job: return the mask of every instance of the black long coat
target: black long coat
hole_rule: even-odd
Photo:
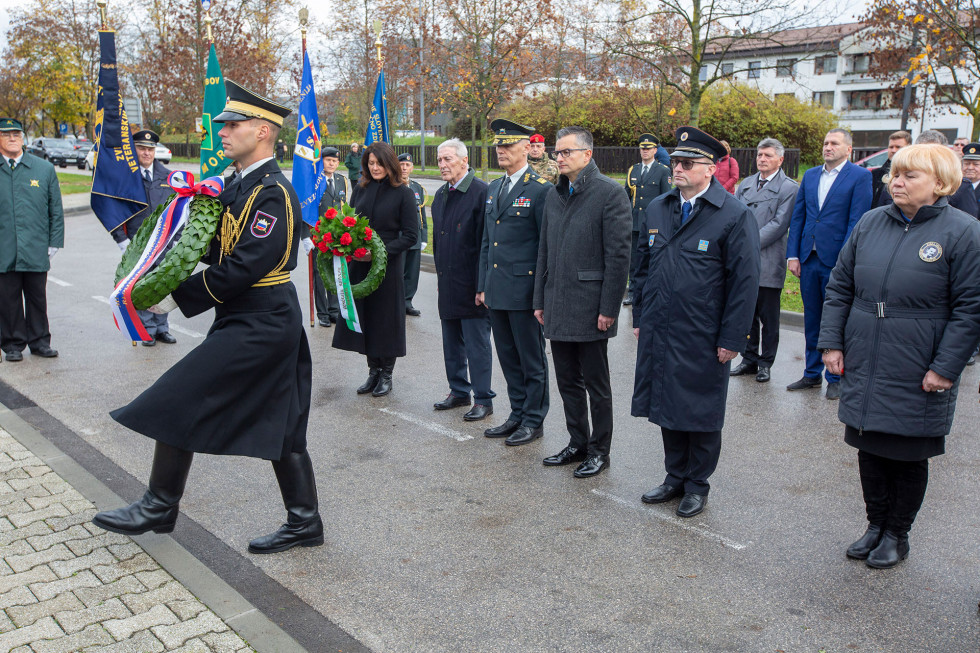
[[[413,192],[405,185],[391,186],[387,178],[379,182],[372,180],[365,186],[355,185],[350,202],[358,214],[368,218],[371,228],[384,242],[388,257],[385,277],[379,287],[366,297],[354,301],[362,329],[360,334],[350,330],[343,319],[338,321],[332,344],[336,348],[360,353],[372,358],[390,358],[406,356],[405,306],[403,273],[405,251],[416,243],[418,236],[418,210]],[[348,267],[352,285],[364,280],[370,268],[370,262],[351,261]]]
[[[469,319],[487,316],[487,307],[474,304],[477,288],[481,245],[483,237],[488,185],[476,177],[471,169],[452,192],[447,182],[435,192],[432,205],[433,231],[433,253],[437,274],[439,319]]]
[[[652,422],[670,429],[701,432],[716,431],[723,427],[731,362],[721,365],[717,357],[717,347],[744,353],[756,303],[760,277],[759,230],[753,213],[712,177],[708,190],[698,199],[687,223],[681,226],[681,203],[679,190],[673,190],[655,199],[647,208],[645,225],[640,235],[634,281],[633,326],[640,328],[631,415],[647,417]]]
[[[298,243],[303,227],[299,201],[289,181],[284,177],[273,159],[247,175],[242,183],[232,183],[219,198],[233,216],[242,218],[240,236],[230,253],[222,254],[222,242],[230,239],[220,226],[204,261],[211,266],[191,276],[171,294],[183,314],[190,318],[214,307],[216,319],[204,340],[129,404],[110,413],[122,425],[171,446],[194,452],[248,456],[278,461],[286,453],[305,451],[311,388],[312,363],[296,292],[292,282],[270,284],[267,274],[286,274],[296,266]],[[248,215],[242,215],[246,204],[254,196]]]

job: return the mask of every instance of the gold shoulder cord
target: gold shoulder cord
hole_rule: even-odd
[[[630,191],[629,193],[631,197],[632,205],[635,209],[636,201],[636,186],[631,183],[631,175],[635,167],[635,163],[627,172],[626,183]]]
[[[248,199],[240,217],[236,218],[227,208],[222,218],[221,237],[221,251],[219,255],[219,265],[224,255],[230,255],[240,238],[244,230],[246,221],[252,206],[257,196],[263,187],[260,184],[252,193]]]
[[[287,241],[285,253],[278,265],[252,286],[255,287],[264,287],[282,284],[290,281],[290,272],[283,270],[290,257],[294,227],[292,207],[288,193],[281,184],[277,184],[283,193],[286,207]]]

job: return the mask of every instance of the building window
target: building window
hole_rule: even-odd
[[[794,59],[785,59],[783,60],[777,60],[776,71],[776,77],[789,77],[794,75],[796,60]]]
[[[955,103],[954,98],[958,98],[957,85],[941,85],[934,90],[933,95],[934,104],[950,104]]]
[[[734,63],[723,63],[721,66],[721,71],[723,76],[728,77],[732,75],[734,70]]]
[[[847,93],[846,108],[849,110],[875,110],[883,108],[886,102],[883,90],[865,90],[863,91],[852,91]]]
[[[748,62],[748,79],[759,79],[761,76],[761,61]]]
[[[814,71],[816,75],[836,73],[837,67],[837,55],[826,55],[828,56],[818,57],[814,61]]]
[[[813,103],[832,109],[834,105],[834,98],[835,94],[834,91],[826,91],[824,92],[813,92],[812,99]]]
[[[707,80],[707,73],[708,69],[706,65],[701,65],[699,72],[699,81],[703,82]]]
[[[868,72],[871,62],[871,56],[868,54],[862,54],[858,55],[854,55],[852,59],[852,72],[856,74],[863,74]]]

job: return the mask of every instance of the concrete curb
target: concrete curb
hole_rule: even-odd
[[[223,580],[168,535],[145,534],[133,538],[154,560],[236,632],[257,651],[300,653],[307,651]],[[33,427],[4,405],[0,403],[0,426],[53,470],[87,499],[101,509],[119,506],[126,502],[74,460],[65,454]]]

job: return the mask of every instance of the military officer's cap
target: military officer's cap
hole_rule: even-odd
[[[135,146],[154,148],[161,138],[157,134],[150,130],[143,130],[135,133],[133,136],[133,141]]]
[[[338,148],[332,147],[324,147],[321,151],[321,158],[329,157],[338,158],[340,153]]]
[[[255,118],[266,120],[282,128],[283,119],[290,114],[291,110],[246,89],[233,81],[225,79],[225,84],[227,99],[223,112],[214,118],[212,118],[212,122],[218,123],[244,121]]]
[[[539,134],[535,134],[530,137],[530,142],[533,143],[545,143],[545,140],[543,135]]]
[[[510,145],[529,138],[534,132],[533,128],[504,119],[496,119],[490,123],[490,128],[493,133],[494,139],[491,145]]]
[[[20,131],[23,132],[22,124],[14,118],[5,117],[0,119],[0,132]]]
[[[414,162],[410,153],[402,153],[396,156],[399,162]]]
[[[638,140],[638,144],[641,149],[646,149],[655,148],[659,146],[659,140],[653,135],[649,133],[641,134]]]
[[[963,147],[963,160],[980,160],[980,142],[973,142]]]
[[[678,144],[670,154],[671,158],[706,158],[715,163],[728,154],[721,142],[710,135],[696,128],[688,126],[682,126],[676,130],[675,135]]]

